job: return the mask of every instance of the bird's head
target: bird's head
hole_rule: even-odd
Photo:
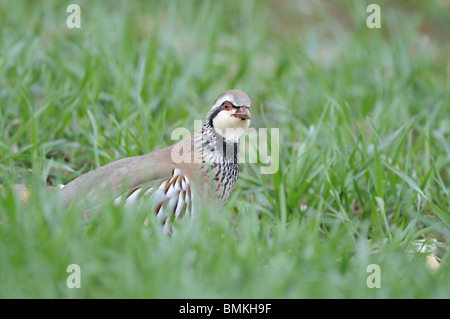
[[[233,141],[237,141],[240,136],[244,134],[245,130],[249,127],[250,123],[251,115],[249,111],[250,105],[250,99],[246,93],[238,90],[229,90],[221,94],[215,101],[211,109],[207,115],[207,120],[211,126],[222,136],[227,140]]]

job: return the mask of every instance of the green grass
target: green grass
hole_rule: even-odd
[[[82,29],[66,29],[66,3],[58,1],[0,1],[0,182],[3,186],[0,196],[0,298],[422,298],[450,298],[450,196],[450,72],[449,49],[450,11],[444,1],[378,1],[382,9],[382,29],[368,29],[365,25],[367,1],[276,2],[266,1],[178,1],[162,2],[80,1]],[[194,119],[203,119],[216,95],[233,88],[244,90],[252,99],[253,128],[280,128],[280,169],[276,174],[260,175],[261,164],[244,164],[234,193],[223,209],[201,212],[196,220],[176,223],[174,237],[164,237],[149,208],[103,206],[100,214],[87,221],[81,220],[82,204],[64,209],[57,194],[46,186],[66,183],[82,173],[121,158],[147,153],[175,142],[170,139],[174,127],[192,128]],[[426,265],[426,254],[414,251],[415,239],[436,240],[440,269],[432,272]],[[81,289],[67,289],[68,264],[81,266]],[[366,287],[369,264],[381,266],[381,288]],[[32,191],[27,205],[19,201],[13,184],[26,184]],[[148,215],[150,222],[146,227],[142,222]]]

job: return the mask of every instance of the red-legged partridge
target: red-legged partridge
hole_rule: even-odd
[[[64,186],[61,190],[64,203],[68,204],[77,196],[81,195],[85,197],[91,195],[96,203],[100,201],[101,192],[94,192],[98,190],[112,192],[116,203],[125,200],[125,205],[135,202],[139,198],[149,198],[154,205],[155,212],[167,227],[171,219],[193,214],[193,204],[196,196],[201,196],[208,202],[212,199],[217,199],[225,203],[237,179],[239,171],[238,157],[239,153],[239,141],[240,137],[250,125],[250,100],[246,93],[238,90],[230,90],[223,93],[216,99],[201,128],[190,136],[168,147],[144,155],[126,158],[108,164],[80,176]]]

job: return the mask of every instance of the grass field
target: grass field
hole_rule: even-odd
[[[0,298],[450,298],[450,58],[450,5],[448,1],[248,1],[77,1],[81,9],[81,29],[69,29],[66,25],[68,1],[0,1],[0,184]],[[196,220],[176,223],[174,237],[164,236],[151,211],[143,207],[104,206],[100,215],[86,221],[80,219],[82,204],[64,209],[56,192],[48,187],[66,183],[80,174],[120,158],[142,154],[173,144],[170,133],[179,126],[193,130],[193,120],[203,119],[215,98],[223,91],[234,88],[246,91],[252,100],[252,128],[279,128],[279,170],[274,174],[260,174],[261,163],[244,163],[234,194],[222,209],[201,212]],[[369,29],[366,25],[368,3],[381,4],[381,29]],[[69,289],[66,284],[68,264],[80,265],[81,288]],[[372,264],[380,266],[380,288],[369,288],[367,267]],[[31,194],[27,204],[20,201],[16,184],[26,185]],[[434,252],[418,253],[417,240],[433,243]],[[427,255],[436,256],[441,266],[433,271],[427,264]],[[141,223],[148,215],[149,225]]]

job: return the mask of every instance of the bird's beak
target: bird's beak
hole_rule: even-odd
[[[249,111],[248,107],[242,106],[243,107],[239,107],[238,111],[237,111],[232,115],[243,120],[251,119],[251,115]]]

